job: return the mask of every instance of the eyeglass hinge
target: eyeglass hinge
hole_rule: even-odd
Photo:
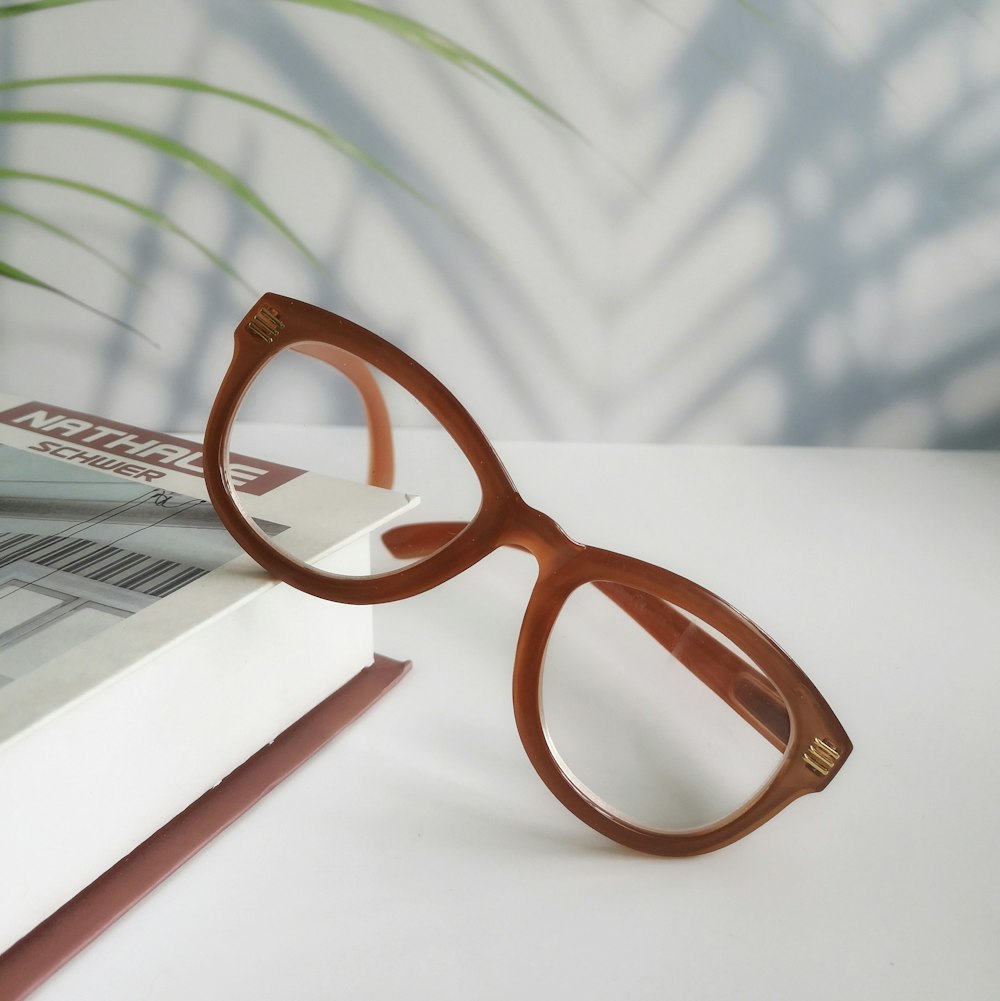
[[[815,773],[823,777],[828,776],[837,765],[841,756],[838,750],[832,745],[823,739],[816,737],[803,755],[803,761]]]
[[[280,319],[278,311],[271,306],[262,306],[247,324],[249,331],[269,345],[279,336],[285,325]]]

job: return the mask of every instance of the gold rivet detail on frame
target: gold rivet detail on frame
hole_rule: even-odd
[[[835,768],[840,758],[840,754],[836,748],[825,740],[817,737],[813,741],[809,748],[803,756],[804,763],[818,775],[825,777]]]
[[[268,344],[272,343],[279,336],[285,325],[280,319],[278,311],[272,307],[262,306],[247,324],[249,331]]]

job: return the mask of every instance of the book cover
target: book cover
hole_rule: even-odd
[[[215,518],[203,483],[197,443],[41,403],[0,395],[0,810],[16,822],[0,825],[0,952],[16,941],[373,660],[370,610],[313,599],[271,579],[239,550]],[[323,539],[309,537],[324,567],[343,573],[363,572],[368,565],[368,533],[412,503],[398,494],[241,457],[237,469],[243,501],[268,533],[296,532],[296,520],[317,505],[330,514]]]

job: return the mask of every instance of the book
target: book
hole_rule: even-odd
[[[215,518],[202,477],[200,446],[190,441],[90,415],[0,394],[0,807],[6,820],[0,827],[0,952],[8,948],[367,665],[374,657],[370,609],[315,600],[273,580],[238,549]],[[340,573],[362,573],[368,566],[368,534],[413,503],[403,496],[241,456],[241,500],[256,517],[255,503],[270,520],[265,531],[282,532],[313,504],[330,513],[328,536],[314,542],[321,567]]]

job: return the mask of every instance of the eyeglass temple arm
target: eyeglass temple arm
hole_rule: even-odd
[[[369,459],[368,484],[388,489],[392,487],[394,475],[394,457],[391,424],[384,398],[370,369],[362,360],[351,354],[331,345],[315,342],[293,345],[293,350],[308,355],[333,366],[352,382],[360,395],[366,414],[369,439]]]
[[[682,613],[668,604],[641,591],[618,584],[594,581],[594,586],[618,605],[693,674],[713,691],[780,751],[784,751],[790,734],[790,722],[786,707],[769,681],[736,653]]]
[[[619,584],[595,581],[594,586],[613,601],[694,675],[705,684],[780,751],[784,751],[790,732],[790,721],[784,704],[768,680],[752,668],[745,660],[673,607],[638,590]],[[466,525],[460,522],[408,524],[388,530],[381,537],[390,553],[397,558],[414,558],[432,553],[460,532]]]

